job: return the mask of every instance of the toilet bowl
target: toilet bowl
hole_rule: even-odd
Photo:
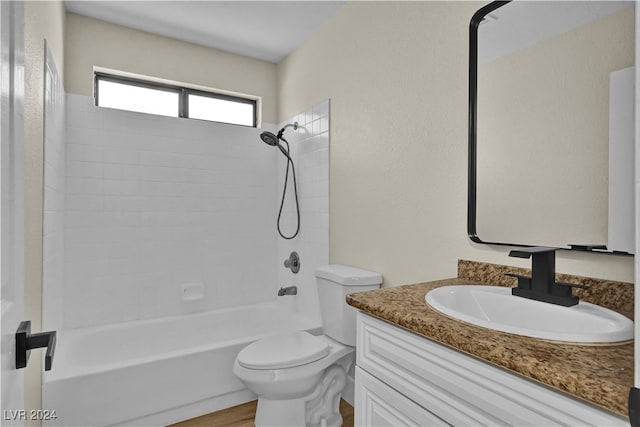
[[[233,367],[234,374],[251,390],[259,396],[258,408],[255,421],[256,426],[277,426],[281,427],[294,426],[317,426],[338,427],[342,425],[342,419],[338,411],[333,410],[339,406],[340,395],[346,381],[346,374],[355,360],[354,348],[342,344],[326,336],[315,336],[303,331],[298,331],[260,340],[244,348],[238,355]]]
[[[381,274],[341,265],[329,265],[317,268],[315,272],[323,324],[324,335],[315,336],[303,331],[299,331],[276,335],[254,342],[240,351],[233,365],[233,372],[249,389],[259,396],[255,422],[256,427],[276,426],[281,427],[338,427],[343,424],[339,409],[340,397],[346,383],[348,373],[355,360],[356,326],[355,318],[356,310],[346,304],[345,299],[348,293],[379,288],[382,282]]]

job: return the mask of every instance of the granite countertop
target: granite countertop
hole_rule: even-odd
[[[479,327],[450,318],[434,310],[426,304],[424,298],[427,292],[438,287],[456,284],[486,284],[490,282],[460,277],[450,279],[351,294],[347,296],[347,303],[358,309],[463,352],[601,407],[627,418],[627,402],[629,390],[633,385],[634,350],[632,341],[613,345],[590,345],[556,342],[520,336]],[[626,296],[617,299],[624,302],[625,307],[616,307],[616,301],[604,304],[630,317],[628,302],[628,286],[618,286]],[[615,281],[615,285],[631,285]],[[459,263],[459,276],[466,276],[461,271]],[[597,298],[580,296],[586,300]],[[497,285],[508,286],[504,282]]]

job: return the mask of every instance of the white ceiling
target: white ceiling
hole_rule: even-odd
[[[311,33],[330,18],[345,4],[347,0],[329,1],[183,1],[89,1],[67,0],[65,4],[67,11],[132,28],[271,62],[277,63],[302,44]]]

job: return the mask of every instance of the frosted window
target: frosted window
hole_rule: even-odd
[[[221,122],[249,126],[254,126],[254,104],[212,97],[188,94],[188,116],[190,118]]]
[[[98,106],[159,115],[175,117],[179,117],[179,93],[170,91],[154,89],[138,86],[102,80],[98,79]]]

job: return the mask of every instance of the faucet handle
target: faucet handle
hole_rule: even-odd
[[[517,287],[520,289],[531,289],[531,284],[532,278],[528,276],[518,274],[514,273],[505,273],[504,275],[506,276],[513,277],[517,278]]]
[[[577,284],[565,282],[555,282],[556,285],[569,287],[572,288],[587,289],[591,287],[588,285],[581,284]]]
[[[552,288],[551,294],[561,298],[559,299],[566,302],[568,307],[569,306],[578,304],[578,297],[573,294],[573,288],[587,289],[589,286],[581,284],[576,284],[564,282],[555,282]]]
[[[300,268],[300,258],[297,252],[293,251],[290,255],[284,262],[284,266],[289,269],[295,274],[299,272]]]

